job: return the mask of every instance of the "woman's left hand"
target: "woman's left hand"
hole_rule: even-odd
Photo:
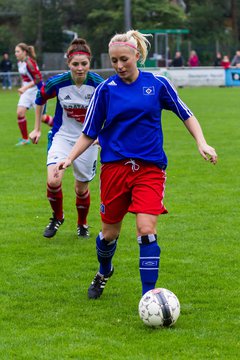
[[[218,157],[216,152],[215,149],[207,144],[198,144],[198,149],[201,155],[206,161],[210,161],[211,163],[215,165],[217,162]]]

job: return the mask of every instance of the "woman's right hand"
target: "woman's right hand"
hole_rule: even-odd
[[[34,129],[29,135],[29,137],[31,140],[33,144],[37,144],[39,140],[41,135],[41,131],[36,130]]]
[[[26,87],[24,86],[21,87],[17,89],[19,90],[17,90],[19,94],[20,95],[21,95],[26,91]]]
[[[56,164],[55,168],[54,169],[54,177],[57,178],[59,177],[59,172],[66,169],[67,167],[71,166],[72,162],[71,159],[67,158],[66,159]]]

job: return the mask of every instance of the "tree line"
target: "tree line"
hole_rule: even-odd
[[[124,24],[124,0],[44,0],[0,0],[0,52],[8,51],[13,55],[15,45],[19,42],[25,42],[35,46],[40,61],[42,52],[64,52],[68,44],[65,38],[64,29],[68,29],[75,32],[81,37],[86,38],[92,48],[96,66],[100,66],[100,58],[102,53],[107,53],[107,46],[112,34],[125,31]],[[179,45],[186,57],[190,47],[198,51],[202,65],[209,65],[217,50],[232,56],[239,46],[240,0],[201,0],[187,0],[183,1],[171,0],[131,0],[131,24],[133,29],[189,29],[189,35],[182,37]],[[176,38],[170,44],[170,51],[174,51],[176,46]]]

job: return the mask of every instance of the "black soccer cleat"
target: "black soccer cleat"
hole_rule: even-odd
[[[78,225],[77,228],[77,233],[78,237],[83,238],[89,238],[90,234],[88,228],[89,230],[89,226],[87,225]]]
[[[114,272],[114,267],[112,267],[111,271],[106,276],[102,275],[98,272],[95,276],[88,290],[88,298],[91,299],[95,299],[99,298],[102,294],[108,280],[113,274]]]
[[[50,218],[50,222],[45,229],[43,236],[49,238],[54,237],[57,232],[59,228],[63,223],[64,222],[64,218],[61,220],[56,219],[55,215],[53,212],[53,216],[54,217]]]

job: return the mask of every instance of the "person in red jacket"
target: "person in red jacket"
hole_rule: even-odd
[[[188,61],[188,65],[191,67],[196,67],[200,65],[199,60],[199,59],[195,50],[193,50],[190,52],[190,56]]]
[[[224,55],[222,61],[221,60],[221,65],[224,69],[228,69],[229,68],[231,64],[228,56],[226,55]]]
[[[17,118],[18,124],[21,134],[21,138],[16,146],[30,144],[30,139],[29,141],[27,126],[26,111],[32,107],[36,108],[35,107],[35,102],[37,91],[41,88],[42,84],[42,75],[40,71],[36,62],[36,56],[35,51],[33,46],[29,46],[24,43],[19,43],[15,48],[15,55],[18,62],[18,70],[21,76],[22,81],[22,85],[18,90],[20,97],[17,107]],[[52,127],[53,119],[50,115],[44,114],[42,116],[42,121]]]

